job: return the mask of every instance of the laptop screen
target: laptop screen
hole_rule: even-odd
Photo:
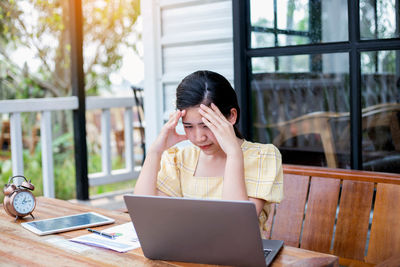
[[[266,264],[256,210],[253,201],[238,201],[206,200],[168,197],[150,196],[124,195],[124,199],[139,238],[144,255],[151,259],[180,261],[213,264],[244,266],[265,266]],[[277,254],[276,248],[272,248],[272,257]]]

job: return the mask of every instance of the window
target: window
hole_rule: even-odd
[[[284,163],[359,169],[400,173],[400,25],[399,0],[322,1],[318,0],[291,0],[273,1],[251,0],[244,1],[233,0],[235,65],[235,87],[238,93],[243,111],[241,122],[242,131],[249,140],[275,144],[281,151]]]
[[[347,7],[346,0],[327,1],[305,0],[284,0],[276,1],[250,0],[250,14],[251,48],[286,46],[327,42],[338,41],[348,41],[348,26]],[[336,12],[334,16],[331,15],[332,10],[341,10],[341,12]]]

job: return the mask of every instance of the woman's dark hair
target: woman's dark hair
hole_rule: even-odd
[[[237,99],[236,93],[227,79],[221,75],[215,72],[205,70],[201,71],[197,71],[185,77],[178,86],[176,92],[176,107],[181,110],[197,106],[201,104],[209,106],[213,103],[217,106],[223,115],[227,118],[231,113],[231,109],[234,108],[237,110],[237,118],[234,128],[236,136],[240,138],[243,138],[236,125],[238,123],[240,116],[240,110]]]

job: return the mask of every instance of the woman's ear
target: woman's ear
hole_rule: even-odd
[[[230,114],[227,119],[232,125],[235,125],[237,118],[237,110],[235,108],[231,108],[230,113]]]

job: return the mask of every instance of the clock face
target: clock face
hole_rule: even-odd
[[[18,194],[14,197],[13,204],[15,211],[21,214],[28,214],[32,212],[35,206],[35,200],[33,196],[30,192],[24,191],[20,192],[18,192]]]

